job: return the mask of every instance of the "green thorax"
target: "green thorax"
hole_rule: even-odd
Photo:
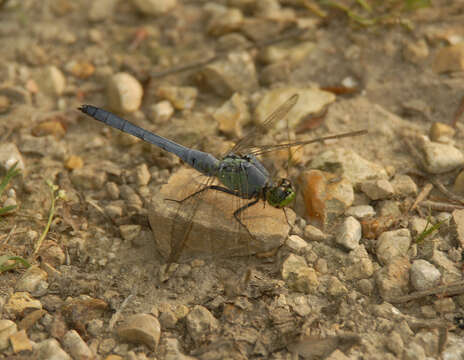
[[[282,208],[289,205],[295,199],[295,193],[289,180],[285,179],[280,180],[277,184],[273,183],[269,174],[261,162],[251,155],[245,156],[241,156],[230,154],[223,159],[219,165],[218,178],[227,188],[237,193],[238,196],[249,199],[254,198],[261,198],[266,201],[272,206],[278,208]]]

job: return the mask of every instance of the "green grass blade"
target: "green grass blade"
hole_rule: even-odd
[[[438,222],[432,225],[429,217],[427,220],[427,223],[423,231],[419,234],[418,235],[416,239],[416,243],[419,244],[422,242],[429,236],[440,228],[447,219]],[[428,226],[431,225],[433,226],[429,226],[431,227]]]
[[[25,268],[29,268],[31,265],[28,261],[21,257],[16,256],[4,255],[0,257],[0,274],[7,271],[17,268],[20,265],[24,266]],[[15,261],[14,262],[14,263],[7,265],[7,263],[11,260]]]
[[[11,205],[9,206],[8,206],[0,208],[0,216],[1,216],[10,212],[16,208],[17,208],[17,205]]]
[[[11,179],[16,176],[20,173],[20,170],[16,168],[18,164],[18,162],[16,162],[7,172],[0,184],[0,196],[1,196]]]
[[[372,8],[370,4],[367,1],[363,0],[357,0],[357,3],[366,11],[370,13],[371,11],[372,13]]]
[[[409,11],[417,10],[418,9],[427,7],[431,6],[431,1],[429,0],[405,0],[405,9]]]

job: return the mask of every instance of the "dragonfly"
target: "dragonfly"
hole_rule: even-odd
[[[334,139],[357,136],[366,134],[368,130],[361,130],[342,133],[307,140],[259,146],[254,144],[260,133],[270,128],[279,120],[285,118],[298,101],[299,95],[295,93],[267,117],[261,126],[256,126],[234,145],[231,150],[221,157],[216,157],[210,153],[187,147],[142,128],[104,109],[90,105],[83,105],[77,109],[98,121],[156,146],[175,155],[203,175],[210,178],[215,178],[219,181],[219,185],[209,183],[181,200],[167,199],[182,204],[186,203],[194,198],[201,202],[200,194],[210,190],[222,192],[244,200],[249,200],[234,211],[233,217],[239,226],[253,239],[253,235],[241,219],[241,214],[261,201],[275,208],[283,209],[289,206],[294,200],[296,196],[296,192],[290,180],[286,178],[274,179],[260,160],[258,160],[258,156],[278,150],[304,146],[308,144]],[[178,241],[171,240],[173,244],[168,259],[168,266],[176,261],[186,242],[191,228],[191,223],[198,205],[191,204],[188,227],[180,232],[182,239]]]

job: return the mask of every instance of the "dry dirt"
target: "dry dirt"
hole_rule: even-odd
[[[220,153],[230,139],[219,133],[210,112],[227,100],[197,82],[197,69],[157,78],[159,71],[201,60],[216,48],[219,38],[206,33],[205,1],[179,1],[178,7],[160,16],[141,15],[130,3],[121,1],[101,19],[90,21],[91,1],[50,0],[37,2],[11,0],[0,8],[0,93],[10,102],[0,115],[0,144],[15,143],[26,165],[22,176],[11,180],[19,207],[15,212],[0,219],[0,254],[21,256],[46,271],[48,288],[32,294],[48,313],[27,329],[28,338],[36,343],[52,337],[61,342],[68,329],[76,329],[98,359],[115,354],[127,359],[182,358],[181,353],[166,354],[170,345],[187,355],[203,359],[238,358],[290,359],[297,351],[305,358],[325,358],[337,349],[351,359],[424,358],[405,355],[411,343],[421,344],[429,358],[439,358],[439,352],[452,347],[463,332],[452,323],[463,314],[463,295],[452,297],[452,306],[437,304],[435,295],[396,305],[387,304],[376,289],[374,274],[366,280],[373,289],[357,280],[347,280],[344,268],[350,264],[350,253],[331,243],[308,242],[312,248],[304,256],[312,268],[316,266],[319,288],[298,292],[282,279],[282,263],[293,250],[286,247],[264,257],[201,258],[177,266],[167,280],[162,274],[166,260],[157,251],[148,221],[149,199],[182,165],[177,160],[85,117],[75,109],[83,103],[106,106],[105,77],[123,71],[132,74],[145,87],[141,108],[125,118],[181,143]],[[464,7],[460,1],[435,1],[431,7],[410,12],[397,12],[414,26],[411,30],[394,20],[367,27],[358,26],[343,13],[327,7],[328,16],[324,21],[301,6],[290,6],[300,20],[309,19],[315,23],[302,37],[315,43],[313,50],[289,70],[287,77],[244,94],[253,107],[268,89],[285,86],[317,86],[343,92],[342,81],[348,77],[356,81],[354,94],[339,94],[318,129],[302,134],[308,138],[367,127],[370,135],[340,142],[364,158],[400,174],[418,167],[402,141],[403,128],[426,136],[433,121],[452,124],[464,93],[462,72],[438,74],[432,70],[436,53],[447,44],[445,33],[464,37]],[[199,91],[194,110],[176,111],[172,120],[162,123],[152,120],[150,106],[158,102],[157,89],[162,84],[197,87]],[[138,313],[152,314],[161,321],[161,339],[156,349],[124,340],[116,331],[121,321]],[[56,214],[38,256],[33,257],[34,246],[46,226],[50,204],[48,179],[66,191],[67,201],[58,200]],[[63,72],[67,84],[59,96],[42,89],[41,70],[52,64]],[[63,304],[84,295],[104,301],[108,306],[96,314],[87,309],[70,317]],[[25,270],[20,268],[0,274],[0,311],[7,304]],[[185,315],[199,304],[209,310],[218,323],[209,318],[188,320]],[[310,145],[294,175],[303,170],[311,158],[324,150],[324,145]],[[78,178],[66,164],[71,154],[81,158],[86,172]],[[147,185],[138,186],[136,168],[146,163],[152,178]],[[428,210],[408,213],[389,230],[406,227],[413,216],[428,218]],[[11,347],[0,350],[0,358],[30,358],[30,352],[14,353]],[[375,240],[362,239],[376,270],[381,269],[373,249]],[[454,147],[464,151],[462,125],[458,121]],[[26,314],[3,311],[1,318],[19,323]],[[453,185],[457,170],[437,177],[446,186]],[[428,179],[413,177],[421,191]],[[294,233],[303,236],[302,221],[298,220]],[[52,123],[51,129],[37,127],[46,120]],[[267,38],[265,31],[275,28],[263,27],[258,37]],[[192,330],[192,324],[208,324],[200,330]],[[258,77],[265,66],[256,60]],[[328,224],[327,233],[335,232],[336,224]],[[422,47],[419,52],[407,52],[416,46]],[[257,59],[259,51],[254,49],[249,52]],[[113,185],[119,194],[112,198]],[[341,353],[331,358],[345,359]],[[246,16],[258,16],[251,11]]]

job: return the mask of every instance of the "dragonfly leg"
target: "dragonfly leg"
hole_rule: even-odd
[[[219,191],[236,196],[238,196],[238,194],[232,190],[231,190],[227,188],[215,185],[209,185],[211,186],[206,186],[203,188],[190,195],[189,195],[183,199],[179,200],[174,199],[166,198],[163,200],[171,201],[179,203],[182,203],[187,200],[207,190],[214,190]]]
[[[242,212],[248,208],[257,204],[260,199],[257,196],[257,198],[249,203],[248,203],[245,205],[234,211],[234,217],[239,224],[244,228],[252,239],[256,239],[255,238],[251,233],[245,224],[240,220],[239,215]]]

